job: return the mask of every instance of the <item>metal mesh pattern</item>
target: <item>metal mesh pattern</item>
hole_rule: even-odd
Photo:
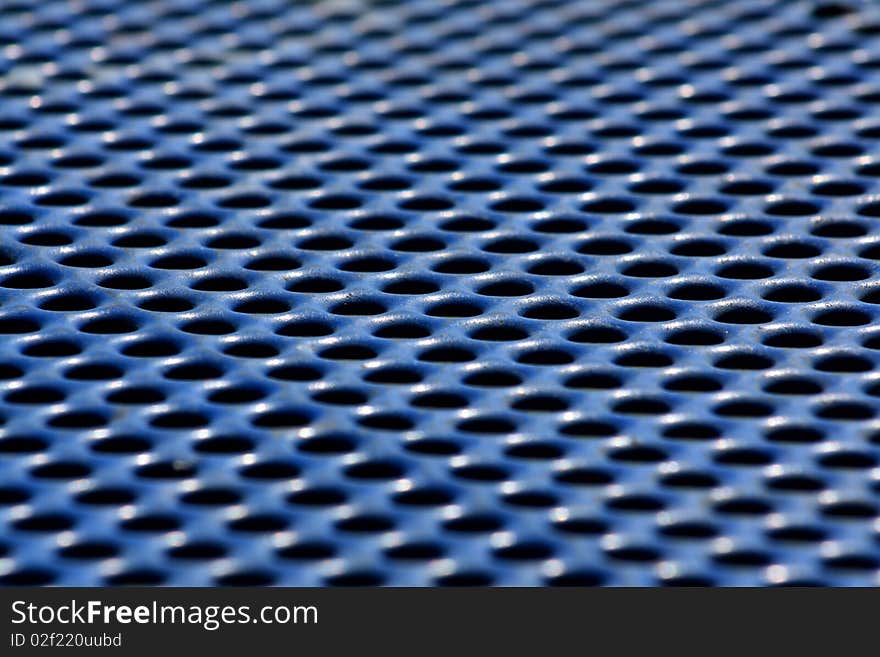
[[[727,1],[428,0],[359,3],[7,0],[0,8],[0,578],[6,584],[540,585],[545,584],[875,584],[878,576],[878,273],[879,161],[880,19],[860,4]]]

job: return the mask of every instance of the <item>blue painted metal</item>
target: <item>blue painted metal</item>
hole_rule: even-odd
[[[123,584],[650,585],[876,584],[878,574],[878,257],[880,15],[868,4],[820,2],[469,0],[356,3],[8,0],[0,8],[0,232],[0,582],[69,585]]]

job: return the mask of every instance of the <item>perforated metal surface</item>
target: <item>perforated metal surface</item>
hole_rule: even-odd
[[[354,3],[9,0],[0,6],[0,375],[0,582],[24,584],[496,584],[875,584],[878,576],[878,279],[880,22],[867,5],[837,3],[529,0]]]

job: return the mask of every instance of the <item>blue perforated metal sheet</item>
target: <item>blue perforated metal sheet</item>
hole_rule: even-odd
[[[344,3],[6,0],[0,17],[0,582],[26,584],[528,585],[557,584],[657,585],[876,584],[878,576],[878,445],[879,161],[880,17],[872,5],[846,2],[541,0]]]

